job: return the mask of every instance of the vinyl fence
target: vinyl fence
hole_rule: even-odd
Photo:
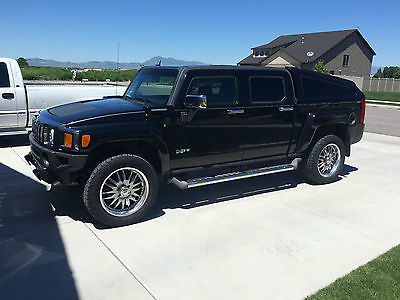
[[[364,78],[362,88],[363,91],[371,91],[390,92],[400,92],[400,79],[388,78]]]
[[[381,92],[400,92],[400,79],[388,78],[369,78],[352,76],[336,75],[336,76],[353,81],[357,86],[359,88],[363,91],[374,92],[378,91]]]

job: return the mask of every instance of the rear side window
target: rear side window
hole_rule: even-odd
[[[8,87],[10,87],[9,75],[8,74],[7,66],[4,62],[0,62],[0,88],[3,87],[3,88]]]
[[[187,91],[187,95],[205,95],[207,98],[207,106],[213,107],[214,106],[219,106],[233,104],[236,102],[236,81],[234,77],[196,77],[198,78],[193,78]]]
[[[344,85],[339,83],[332,82],[328,80],[321,80],[309,77],[304,76],[302,79],[303,90],[304,102],[319,102],[327,100],[332,101],[340,101],[349,100],[353,98],[356,93],[355,89],[349,86]]]
[[[285,97],[284,81],[282,77],[250,77],[250,86],[251,100],[253,103],[272,102],[278,102],[282,101]]]

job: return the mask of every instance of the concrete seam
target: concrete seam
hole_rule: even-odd
[[[124,263],[112,250],[91,228],[84,223],[84,224],[94,235],[106,248],[120,263],[134,278],[149,294],[153,299],[157,300],[157,298],[155,296],[137,276],[132,272],[128,266],[124,264]]]
[[[158,300],[155,296],[146,286],[124,263],[112,250],[92,229],[84,222],[82,222],[88,230],[92,232],[93,234],[106,248],[117,260],[128,272],[149,294],[153,299]],[[77,212],[64,201],[63,201],[62,197],[59,196],[55,190],[53,190],[53,192],[58,199],[64,203],[65,203],[67,208],[74,214],[79,216],[80,214]]]

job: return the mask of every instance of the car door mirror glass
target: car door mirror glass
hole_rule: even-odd
[[[186,108],[205,109],[207,106],[207,97],[204,95],[186,95],[185,99],[184,100],[184,105]]]

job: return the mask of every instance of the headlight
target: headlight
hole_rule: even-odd
[[[48,128],[46,127],[43,128],[43,134],[42,132],[43,143],[44,145],[48,145],[49,144],[48,135]]]
[[[54,136],[55,132],[54,129],[51,129],[50,131],[49,138],[49,142],[52,147],[54,144]]]

